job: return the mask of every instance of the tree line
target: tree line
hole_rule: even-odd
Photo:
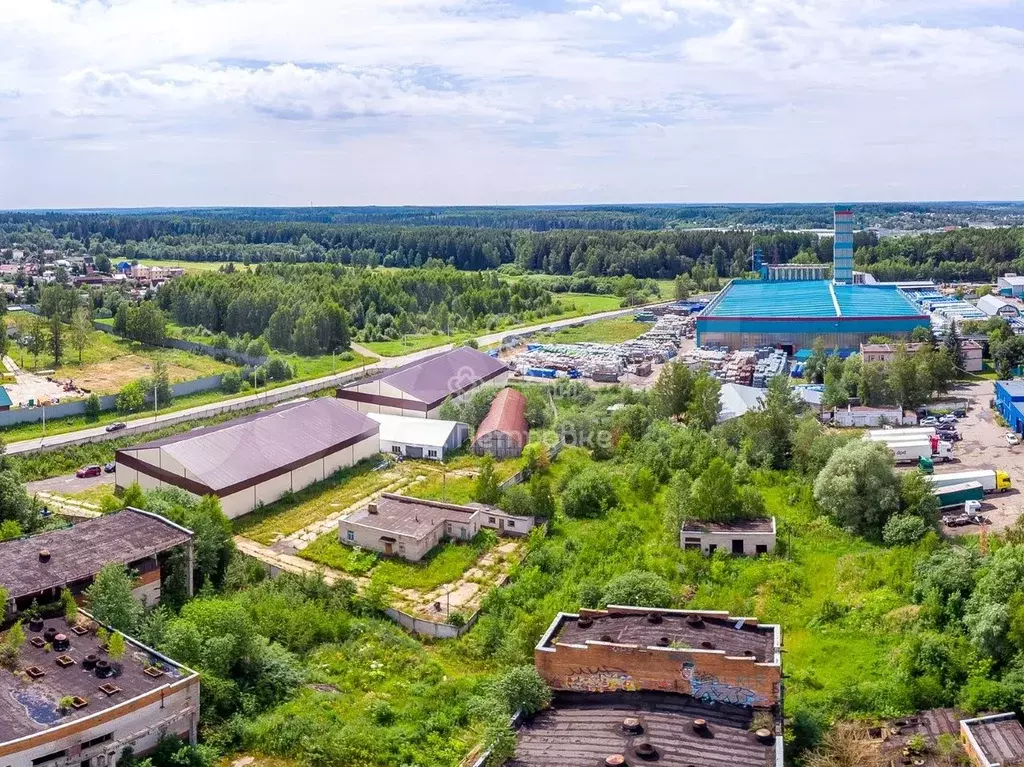
[[[371,271],[326,264],[314,265],[261,264],[253,271],[216,272],[187,275],[173,281],[160,290],[156,300],[176,323],[234,336],[263,336],[272,348],[309,354],[347,349],[353,331],[368,341],[398,338],[409,333],[438,331],[444,333],[498,326],[504,321],[523,321],[560,312],[550,292],[532,280],[506,281],[493,274],[464,273],[434,264],[419,270]]]

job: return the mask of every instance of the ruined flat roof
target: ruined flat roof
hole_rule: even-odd
[[[192,538],[191,532],[157,515],[130,508],[122,511],[83,521],[67,528],[0,543],[0,585],[7,590],[10,598],[25,597],[92,577],[108,564],[130,564],[183,544]],[[50,552],[50,561],[41,563],[39,553],[44,549]]]
[[[371,515],[368,504],[344,518],[344,521],[374,528],[382,532],[412,537],[418,539],[425,537],[437,526],[447,521],[458,523],[468,523],[480,510],[474,508],[418,499],[386,493],[375,501],[377,513]]]
[[[872,739],[882,739],[881,752],[884,756],[895,760],[893,764],[899,764],[904,751],[911,739],[917,736],[923,737],[926,743],[933,751],[940,736],[952,736],[958,743],[960,738],[960,721],[966,715],[955,709],[946,708],[922,711],[914,715],[888,721],[881,725],[867,728],[868,737]],[[940,767],[949,763],[931,751],[914,757],[922,762],[921,767]]]
[[[697,520],[687,520],[682,527],[682,532],[707,533],[755,533],[770,534],[775,532],[775,522],[773,517],[768,519],[736,520],[728,522],[709,522]]]
[[[759,625],[754,619],[734,617],[712,611],[650,610],[639,608],[618,608],[610,605],[607,611],[585,611],[582,617],[591,617],[591,625],[580,625],[581,616],[563,614],[542,642],[549,648],[557,644],[583,645],[589,642],[608,642],[616,644],[723,652],[727,656],[754,658],[758,662],[772,663],[776,661],[775,626]],[[660,622],[652,623],[648,615],[659,615]]]
[[[1024,728],[1013,714],[999,714],[993,716],[964,720],[963,724],[978,747],[973,750],[992,764],[996,764],[1002,767],[1016,767],[1024,764]]]
[[[774,737],[761,741],[750,730],[753,712],[749,709],[719,704],[704,704],[689,696],[655,692],[587,693],[557,692],[549,708],[524,721],[519,730],[515,755],[506,767],[597,767],[610,755],[621,754],[629,765],[645,764],[645,760],[635,752],[638,745],[649,742],[658,752],[656,764],[662,767],[776,767],[776,743]],[[642,732],[630,735],[622,726],[626,717],[639,718]],[[709,731],[706,735],[698,734],[692,727],[695,718],[706,719]]]
[[[78,620],[81,625],[90,627],[90,632],[80,636],[72,632],[64,618],[47,619],[41,631],[33,631],[25,624],[26,641],[21,647],[15,674],[0,666],[0,743],[45,731],[117,706],[137,696],[194,675],[192,671],[156,654],[131,640],[126,640],[126,653],[119,661],[109,658],[100,647],[95,635],[97,624],[81,613]],[[40,649],[30,642],[35,638],[42,638],[44,629],[51,627],[67,636],[71,647],[62,651]],[[89,653],[108,661],[115,669],[116,674],[102,679],[83,668],[83,660]],[[57,709],[57,702],[64,696],[77,696],[85,699],[88,703],[82,708],[63,713]],[[42,669],[46,674],[36,679],[30,678],[25,669],[33,666]],[[98,688],[108,682],[121,690],[109,696]],[[165,672],[153,678],[145,673],[146,667],[154,665]],[[59,666],[57,658],[67,655],[76,662],[66,667]]]

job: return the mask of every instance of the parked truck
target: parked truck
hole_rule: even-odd
[[[980,482],[973,481],[937,488],[932,491],[938,500],[941,510],[956,507],[963,508],[966,501],[981,501],[984,496],[984,490]]]
[[[953,456],[952,443],[940,441],[936,436],[929,439],[922,439],[911,441],[884,443],[891,452],[896,463],[919,462],[921,458],[936,461],[948,462]]]
[[[935,435],[937,430],[933,427],[909,427],[905,428],[875,429],[867,431],[863,439],[871,441],[882,441],[886,442],[897,441],[909,441],[913,439],[925,439]]]
[[[933,488],[937,488],[960,484],[967,482],[977,482],[981,484],[985,493],[1004,492],[1012,488],[1010,477],[1007,472],[996,470],[978,470],[934,475],[928,476],[927,480],[932,484]]]

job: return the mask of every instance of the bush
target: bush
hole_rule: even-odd
[[[589,466],[568,480],[562,493],[563,509],[567,516],[581,518],[594,518],[603,516],[608,509],[615,505],[616,499],[615,491],[610,481],[598,467]]]
[[[275,357],[268,360],[263,369],[267,379],[271,381],[285,381],[291,379],[294,374],[291,368],[285,360],[279,357]]]
[[[498,505],[502,510],[510,514],[520,516],[534,516],[534,500],[531,494],[525,485],[521,484],[517,484],[510,487],[503,491]]]
[[[652,607],[669,607],[672,602],[672,594],[669,584],[662,578],[653,572],[634,570],[617,577],[610,582],[604,592],[604,603],[627,606]]]
[[[549,686],[532,665],[523,665],[508,670],[494,683],[493,694],[510,716],[519,711],[528,716],[536,713],[550,705],[552,694]]]
[[[225,393],[236,393],[240,391],[242,386],[242,382],[240,374],[236,371],[229,371],[224,373],[221,380],[220,387]]]
[[[101,410],[101,404],[98,396],[95,392],[90,394],[86,401],[85,408],[85,414],[88,419],[93,420],[99,417]]]
[[[883,529],[883,541],[890,546],[907,546],[912,545],[921,539],[928,530],[928,526],[924,520],[917,516],[901,513],[893,516],[888,520]]]
[[[145,403],[145,394],[143,386],[140,381],[134,381],[124,386],[119,393],[117,397],[116,404],[117,410],[122,413],[132,413],[140,411],[143,407]]]

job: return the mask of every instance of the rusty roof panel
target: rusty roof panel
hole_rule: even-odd
[[[477,429],[475,442],[488,433],[498,431],[506,435],[521,447],[527,442],[529,427],[525,417],[526,400],[523,394],[515,389],[505,388],[497,394],[491,405],[488,413]]]

